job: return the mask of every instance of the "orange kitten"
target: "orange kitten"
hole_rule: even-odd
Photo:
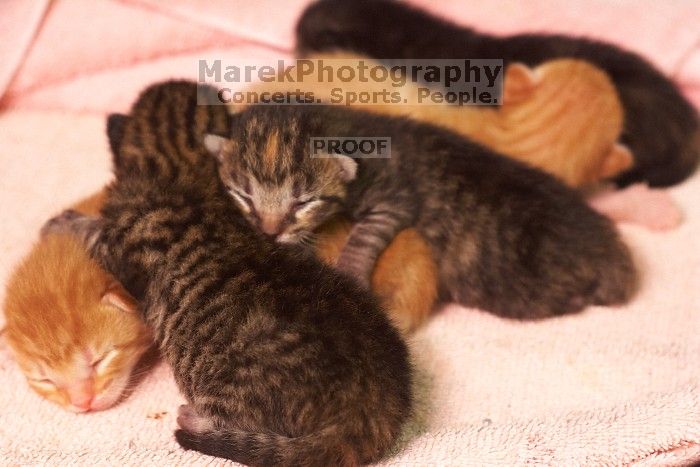
[[[387,90],[400,93],[406,104],[352,104],[359,109],[376,113],[398,116],[406,116],[452,130],[480,143],[502,154],[522,161],[546,171],[573,187],[579,187],[610,178],[631,167],[633,160],[631,152],[618,142],[623,126],[623,109],[615,88],[605,72],[585,60],[559,59],[546,62],[533,69],[521,64],[511,64],[506,71],[504,79],[504,105],[497,107],[416,104],[421,87],[408,81],[404,86],[397,88],[370,80],[339,83],[334,81],[318,81],[315,74],[305,78],[303,83],[289,83],[278,80],[272,83],[259,83],[249,88],[254,92],[271,91],[293,92],[296,88],[311,93],[325,102],[333,102],[334,91],[369,93]],[[342,53],[316,55],[310,58],[326,60],[325,66],[339,67],[345,64],[351,66],[361,59],[370,67],[377,63],[371,59]],[[245,105],[232,105],[233,112]]]
[[[437,268],[429,247],[415,229],[407,229],[400,232],[378,258],[371,280],[372,289],[381,300],[393,323],[404,333],[412,331],[424,323],[434,307],[437,296]],[[316,233],[316,250],[319,257],[328,264],[334,265],[351,231],[351,223],[338,219],[322,226]]]
[[[118,400],[129,383],[132,369],[151,343],[149,332],[138,316],[135,302],[124,289],[89,256],[82,245],[71,236],[51,234],[40,239],[15,270],[8,283],[4,309],[6,320],[6,339],[31,387],[45,398],[75,412],[107,409]],[[97,214],[103,198],[103,193],[98,193],[74,207],[86,213]]]
[[[497,109],[482,109],[478,120],[469,132],[469,136],[496,151],[525,162],[557,176],[572,187],[579,187],[613,177],[632,166],[633,158],[629,149],[617,142],[622,131],[623,109],[613,84],[603,71],[583,60],[560,59],[546,62],[533,69],[521,64],[512,64],[506,71],[504,86],[504,105]]]

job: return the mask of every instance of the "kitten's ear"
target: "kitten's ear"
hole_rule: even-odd
[[[107,116],[107,134],[109,145],[113,155],[115,166],[117,161],[120,146],[123,139],[125,127],[129,117],[123,114],[114,113]]]
[[[225,143],[227,139],[226,138],[212,133],[207,133],[204,137],[203,143],[208,152],[213,155],[217,158],[217,160],[221,161],[223,157],[223,151]]]
[[[101,303],[114,307],[126,312],[136,312],[138,308],[138,304],[118,282],[113,282],[104,293],[101,299]]]
[[[602,159],[599,176],[602,178],[611,178],[628,169],[634,164],[634,158],[632,152],[626,145],[616,142],[608,154]]]
[[[338,161],[338,163],[341,169],[342,178],[344,182],[349,182],[355,179],[357,174],[357,168],[358,164],[355,160],[348,156],[342,155],[334,155],[333,158]]]
[[[512,63],[507,67],[503,83],[503,104],[516,104],[528,98],[539,84],[541,79],[536,71],[524,64],[520,63]]]

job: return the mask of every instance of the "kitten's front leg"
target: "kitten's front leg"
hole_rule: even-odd
[[[377,206],[355,223],[350,233],[346,244],[341,252],[337,262],[338,269],[354,277],[364,286],[369,288],[372,274],[377,260],[380,255],[401,229],[407,228],[410,222],[409,216],[404,215],[388,206]]]
[[[40,231],[41,237],[51,234],[70,234],[76,236],[90,251],[96,245],[101,229],[99,218],[82,214],[74,210],[69,209],[50,219],[43,225]]]

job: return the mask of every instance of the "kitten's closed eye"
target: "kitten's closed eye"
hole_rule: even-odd
[[[236,200],[239,205],[246,213],[250,213],[254,209],[254,205],[251,196],[241,190],[234,188],[230,188],[228,191],[231,196]]]
[[[301,200],[297,200],[292,204],[291,209],[295,211],[298,211],[312,206],[319,203],[321,201],[317,198],[308,198],[310,199]]]
[[[39,377],[35,378],[29,378],[29,381],[38,385],[47,386],[47,387],[51,387],[55,386],[55,385],[54,381],[49,378],[45,377]]]
[[[119,349],[113,349],[105,353],[104,353],[93,360],[90,364],[94,371],[99,374],[105,370],[119,353]]]
[[[239,189],[233,188],[228,191],[233,195],[234,195],[238,196],[242,198],[246,201],[248,202],[252,202],[252,198],[251,195]]]

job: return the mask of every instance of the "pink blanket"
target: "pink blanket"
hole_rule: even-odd
[[[210,57],[227,60],[282,58],[292,56],[294,20],[310,0],[212,0],[205,2],[186,0],[105,0],[98,2],[87,0],[63,0],[31,2],[7,0],[0,4],[0,51],[5,59],[0,64],[0,96],[4,107],[31,109],[52,109],[103,112],[125,110],[142,86],[157,80],[174,77],[196,79],[197,59]],[[515,0],[483,1],[448,0],[436,4],[427,0],[413,0],[434,12],[488,31],[506,34],[524,30],[560,32],[592,36],[608,40],[645,55],[679,83],[688,96],[700,103],[700,36],[697,25],[700,15],[700,3],[677,0],[670,2],[593,0],[586,2],[547,0],[531,0],[526,3]]]
[[[535,323],[508,322],[476,310],[449,305],[415,336],[413,344],[418,377],[419,411],[407,430],[402,449],[386,461],[386,465],[621,465],[668,465],[700,460],[700,268],[700,175],[669,191],[684,211],[684,223],[676,230],[660,234],[621,224],[624,237],[633,249],[644,275],[642,291],[630,305],[619,309],[592,308],[579,315]],[[4,217],[0,238],[0,284],[29,247],[42,221],[70,202],[98,188],[109,179],[109,157],[104,134],[104,112],[126,110],[140,89],[152,81],[173,77],[196,78],[198,58],[268,59],[290,57],[294,20],[308,0],[214,1],[205,2],[140,0],[68,0],[40,1],[6,0],[0,4],[0,149],[0,203]],[[172,437],[177,406],[182,400],[165,365],[158,366],[123,404],[101,413],[77,415],[65,412],[31,392],[0,339],[0,459],[10,464],[131,465],[209,464],[213,459],[180,449]],[[700,3],[678,0],[671,2],[594,0],[585,3],[553,0],[479,2],[450,0],[436,4],[418,0],[437,13],[492,31],[542,30],[589,34],[616,42],[643,53],[674,78],[696,103],[700,102]]]

